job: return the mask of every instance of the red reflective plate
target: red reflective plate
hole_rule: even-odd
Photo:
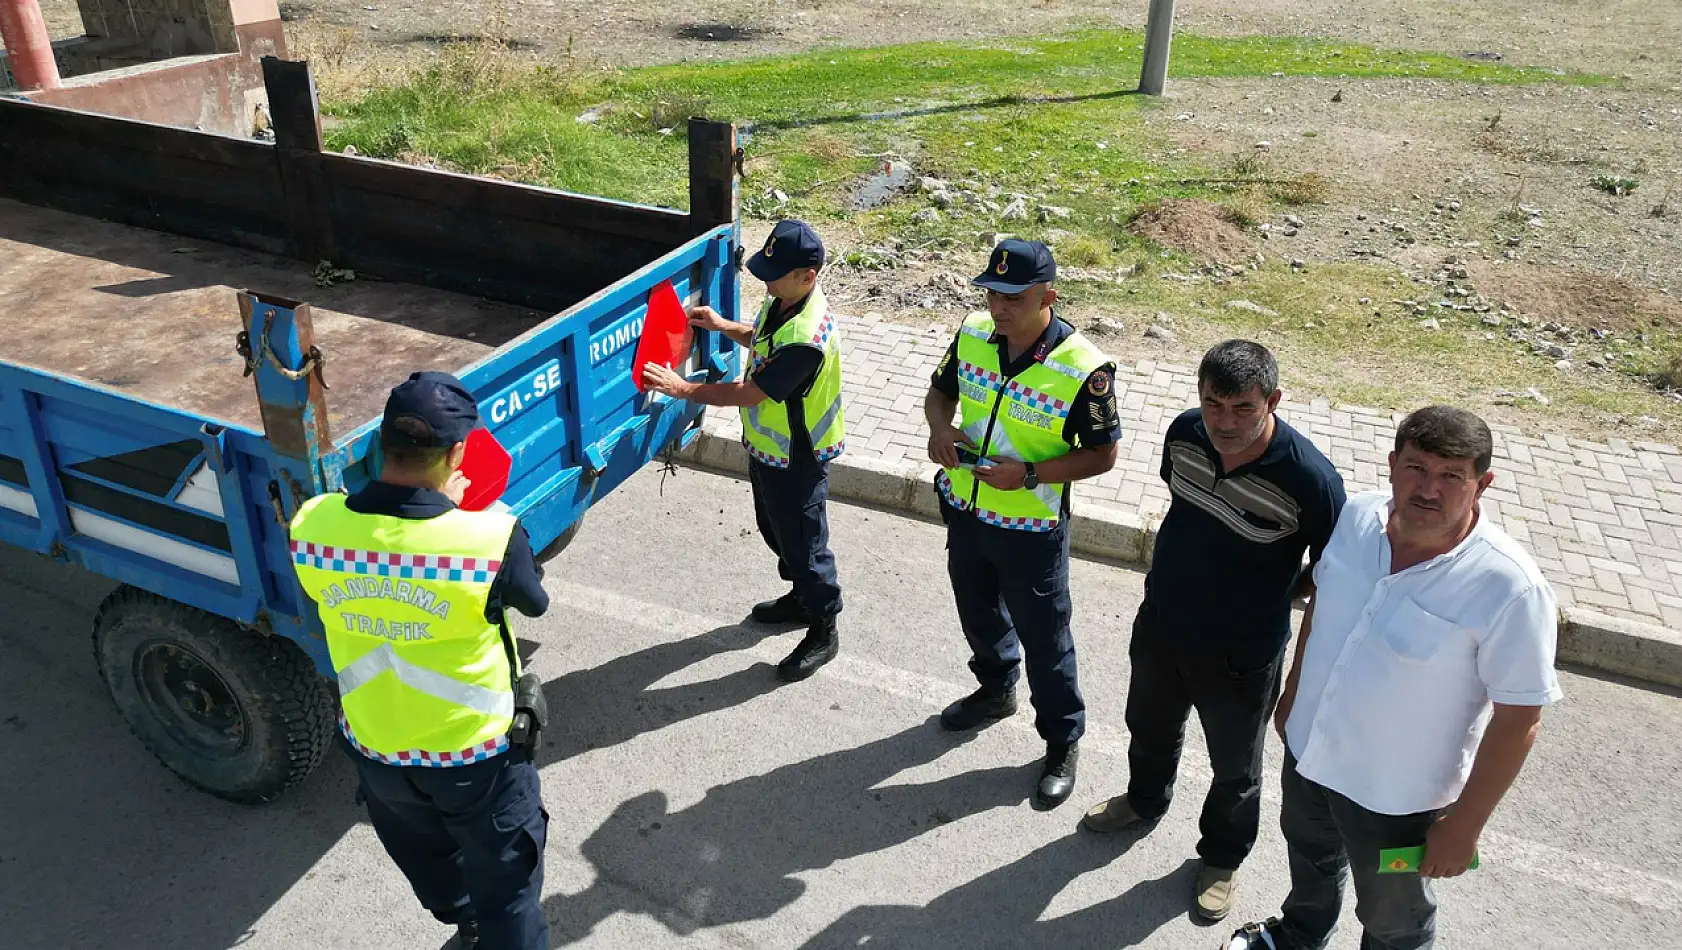
[[[675,369],[686,361],[693,344],[693,329],[689,324],[687,314],[670,280],[661,283],[652,290],[642,333],[634,359],[633,379],[638,391],[645,391],[643,372],[645,366],[654,363]]]
[[[507,487],[512,461],[511,456],[488,430],[480,428],[470,432],[465,444],[465,455],[460,471],[471,481],[460,508],[471,511],[483,510],[499,499]]]

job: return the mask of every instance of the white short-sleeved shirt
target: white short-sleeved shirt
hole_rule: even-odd
[[[1544,706],[1562,697],[1554,667],[1558,616],[1553,591],[1527,552],[1481,514],[1470,535],[1450,552],[1393,575],[1386,525],[1393,508],[1390,491],[1371,491],[1350,497],[1314,574],[1316,589],[1311,627],[1295,701],[1286,725],[1286,739],[1301,775],[1381,814],[1405,815],[1441,808],[1454,802],[1463,789],[1494,703]]]

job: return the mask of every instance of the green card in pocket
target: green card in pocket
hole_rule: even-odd
[[[1419,846],[1384,849],[1380,850],[1378,873],[1384,874],[1405,873],[1418,873],[1424,857],[1425,846]],[[1475,851],[1468,869],[1477,869],[1480,864],[1479,856]]]

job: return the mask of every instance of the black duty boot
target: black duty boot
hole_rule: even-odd
[[[777,667],[778,678],[786,682],[796,682],[808,678],[837,655],[839,646],[839,638],[834,619],[830,618],[812,624],[806,635],[791,653]]]
[[[1002,693],[982,688],[950,705],[941,713],[940,721],[943,728],[950,731],[963,731],[1013,716],[1018,711],[1014,690],[1008,689]]]
[[[757,622],[769,625],[806,624],[809,618],[798,594],[792,590],[775,600],[758,603],[751,610],[752,619]]]
[[[479,944],[479,929],[476,921],[468,921],[458,925],[455,946],[457,950],[475,950]]]
[[[1052,743],[1047,745],[1047,754],[1035,798],[1035,806],[1041,809],[1052,809],[1064,802],[1070,795],[1075,785],[1078,759],[1078,743],[1065,744]]]

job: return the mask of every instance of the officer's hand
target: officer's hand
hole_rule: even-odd
[[[643,375],[645,385],[650,390],[681,398],[685,395],[692,385],[680,375],[668,367],[651,362],[645,365]]]
[[[983,483],[1000,490],[1014,490],[1022,488],[1027,471],[1025,463],[1011,459],[999,459],[976,467],[975,474]]]
[[[723,332],[734,326],[733,322],[723,317],[711,308],[704,305],[698,305],[689,311],[689,324],[697,328],[717,332]]]
[[[948,425],[933,427],[928,442],[928,453],[931,460],[947,469],[955,468],[960,464],[956,447],[959,442],[973,447],[974,443],[956,427]]]
[[[462,505],[466,493],[471,483],[470,479],[462,472],[458,470],[452,472],[443,489],[443,493],[457,506]]]

